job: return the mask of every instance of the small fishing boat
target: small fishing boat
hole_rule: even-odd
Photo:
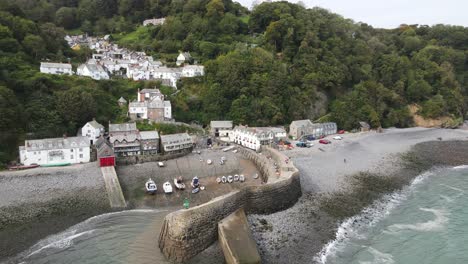
[[[165,166],[164,162],[158,162],[158,166],[160,167],[164,167]]]
[[[150,178],[146,183],[145,185],[146,189],[147,192],[151,194],[155,194],[157,190],[157,187],[154,181]]]
[[[212,160],[210,159],[208,159],[207,162],[208,165],[211,165],[212,164]]]
[[[254,174],[253,178],[256,179],[260,178],[259,177],[258,173],[257,173],[255,174]]]
[[[11,166],[7,168],[10,170],[22,170],[36,168],[40,166],[41,165],[35,164],[31,164],[33,165],[23,165]]]
[[[239,175],[235,174],[234,177],[234,179],[232,179],[236,182],[239,181]]]
[[[231,152],[236,153],[239,151],[236,149],[235,149]]]
[[[221,161],[226,161],[226,157],[222,156],[221,159]]]
[[[221,183],[221,178],[219,177],[217,177],[216,180],[217,183]]]
[[[174,179],[174,183],[175,187],[179,190],[184,190],[185,188],[185,184],[183,183],[183,179],[180,175],[177,179]]]
[[[222,176],[221,179],[222,183],[226,183],[227,181],[227,180],[226,176]]]
[[[196,189],[195,187],[192,191],[193,194],[195,194],[199,192],[200,190],[200,189],[198,186]]]
[[[195,176],[192,180],[191,184],[192,188],[197,188],[201,185],[200,184],[199,180],[197,176]]]
[[[222,159],[219,163],[220,165],[224,165],[224,161]]]
[[[167,194],[169,194],[173,192],[173,188],[170,182],[168,181],[164,183],[163,186],[164,192]]]
[[[200,190],[204,191],[202,190],[205,190],[206,187],[205,186],[201,186],[200,189]]]
[[[239,181],[242,182],[246,181],[245,180],[245,178],[243,174],[242,173],[239,177]]]
[[[228,183],[232,183],[233,181],[233,176],[231,175],[229,175],[227,179]]]
[[[63,162],[65,163],[61,163],[45,164],[41,165],[41,167],[57,167],[68,166],[72,164],[68,162]]]

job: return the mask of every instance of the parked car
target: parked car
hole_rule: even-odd
[[[340,136],[334,136],[333,139],[336,140],[341,140],[344,138]]]
[[[319,140],[319,143],[322,144],[331,144],[331,141],[330,141],[326,139],[323,139]]]
[[[307,144],[304,142],[297,142],[296,145],[297,147],[301,147],[302,148],[307,147]]]
[[[344,134],[345,132],[345,130],[340,130],[339,129],[338,134]]]

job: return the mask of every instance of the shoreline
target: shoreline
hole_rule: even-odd
[[[318,257],[327,245],[333,241],[343,239],[343,234],[337,233],[345,221],[353,219],[358,225],[362,224],[354,217],[359,217],[365,208],[372,210],[372,206],[379,203],[385,206],[385,195],[391,197],[410,185],[416,177],[427,172],[442,168],[464,165],[468,163],[468,141],[429,141],[414,145],[409,152],[403,153],[399,159],[400,167],[396,170],[392,170],[389,174],[377,173],[359,173],[348,177],[354,178],[354,182],[333,192],[321,193],[305,193],[296,205],[284,211],[269,215],[249,215],[249,221],[264,263],[322,263]],[[363,216],[364,221],[371,221],[370,216]]]

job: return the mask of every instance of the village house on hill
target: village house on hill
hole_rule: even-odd
[[[159,150],[159,143],[160,139],[159,135],[157,131],[142,131],[140,132],[141,140],[141,148],[142,154],[147,155],[149,155],[158,154]]]
[[[141,154],[141,137],[139,132],[136,127],[136,123],[125,123],[121,124],[109,124],[109,142],[112,144],[116,157],[127,156],[131,156]]]
[[[181,52],[178,56],[177,58],[176,65],[179,66],[187,62],[187,63],[191,63],[190,62],[192,58],[189,52]]]
[[[67,63],[57,63],[41,62],[40,68],[40,72],[42,73],[53,74],[57,74],[59,75],[64,74],[73,75],[72,66],[71,64]]]
[[[20,157],[20,162],[26,166],[34,164],[43,165],[53,165],[83,163],[90,161],[90,143],[87,137],[80,137],[72,137],[54,138],[31,140],[26,140],[25,145],[19,147]]]
[[[102,137],[105,133],[105,129],[103,125],[99,124],[96,120],[93,119],[93,120],[85,124],[81,129],[81,136],[86,137],[89,139],[91,145],[95,144],[98,138]]]
[[[137,95],[137,101],[129,102],[129,115],[132,120],[149,120],[155,122],[168,121],[172,120],[172,109],[170,101],[166,100],[164,96],[159,89],[143,89],[142,91],[138,90]]]
[[[166,18],[154,18],[152,19],[148,19],[143,21],[143,26],[147,26],[152,25],[156,26],[163,25],[165,22]]]
[[[110,77],[106,70],[100,65],[99,64],[95,64],[85,63],[87,64],[82,64],[78,67],[77,71],[77,75],[90,77],[93,79],[97,80],[101,80],[103,79],[108,80]]]

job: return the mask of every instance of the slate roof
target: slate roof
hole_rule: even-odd
[[[232,128],[233,126],[233,121],[211,121],[210,123],[210,127],[213,128]]]
[[[104,129],[104,126],[98,123],[97,121],[93,120],[87,123],[90,124],[93,128],[98,129]]]
[[[68,69],[72,69],[72,65],[67,63],[53,63],[45,62],[41,62],[41,66],[39,67],[50,68],[57,68]]]
[[[312,124],[311,120],[307,119],[305,120],[298,120],[292,121],[291,126],[301,127],[306,126],[311,126]]]
[[[86,137],[79,136],[77,137],[72,137],[52,138],[32,140],[26,140],[24,148],[28,151],[34,151],[58,149],[83,148],[90,146],[90,140]]]
[[[186,133],[177,133],[179,134],[175,134],[161,135],[161,143],[164,144],[174,144],[170,142],[173,142],[181,143],[184,142],[191,142],[192,138]]]
[[[137,123],[125,123],[121,124],[109,124],[109,133],[118,132],[124,132],[137,131],[136,124]]]
[[[159,135],[157,131],[141,131],[140,134],[142,140],[146,140],[159,139]]]

